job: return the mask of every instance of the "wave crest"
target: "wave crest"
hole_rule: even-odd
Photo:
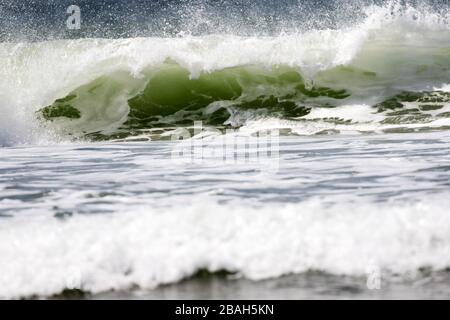
[[[393,121],[378,117],[379,105],[405,92],[426,95],[445,87],[450,77],[450,37],[447,11],[438,13],[406,7],[397,10],[388,5],[384,7],[368,6],[366,20],[354,26],[340,29],[314,30],[268,37],[243,37],[230,35],[188,36],[169,38],[93,39],[67,40],[32,43],[0,43],[0,60],[5,67],[0,73],[0,86],[3,97],[1,109],[11,118],[19,119],[13,127],[1,122],[10,131],[18,131],[24,140],[34,141],[47,138],[54,133],[59,138],[69,135],[78,137],[93,134],[105,136],[133,129],[147,129],[155,127],[179,126],[199,119],[214,125],[246,126],[252,121],[277,116],[298,128],[321,113],[319,130],[298,130],[305,133],[336,129],[336,121],[327,127],[327,119],[357,123],[356,131],[414,125],[424,123],[428,126],[431,118],[433,127],[448,127],[446,118],[448,103],[443,92],[435,94],[445,97],[434,104],[441,107],[440,117],[419,116],[422,120],[398,117]],[[348,114],[342,119],[342,108],[355,111],[355,106],[361,106],[354,115]],[[408,108],[427,112],[419,105],[409,104]],[[77,96],[67,104],[64,100],[73,95]],[[7,137],[2,134],[0,141],[9,140],[11,136]],[[53,119],[49,123],[38,119]],[[368,110],[363,118],[361,110]],[[21,126],[33,130],[19,130]],[[360,124],[372,124],[366,128]]]

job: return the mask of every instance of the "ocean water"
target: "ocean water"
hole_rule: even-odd
[[[21,13],[19,4],[2,0],[0,44],[0,298],[62,297],[81,292],[92,298],[344,298],[449,298],[450,254],[450,50],[449,2],[445,1],[331,1],[286,1],[285,5],[264,1],[253,7],[250,2],[168,1],[98,2],[81,1],[81,30],[65,30],[65,4],[48,1],[25,1],[31,10]]]

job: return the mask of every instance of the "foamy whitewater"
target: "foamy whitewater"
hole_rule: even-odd
[[[394,279],[414,279],[450,269],[450,35],[448,3],[441,4],[440,11],[392,3],[364,7],[365,19],[339,28],[312,28],[265,36],[239,35],[232,33],[197,35],[181,32],[176,37],[94,38],[0,42],[0,298],[51,297],[71,288],[98,295],[109,291],[156,290],[160,285],[177,283],[204,269],[212,273],[225,270],[235,277],[257,281],[317,271],[324,274],[362,279],[373,269],[381,271],[383,284]],[[203,154],[213,154],[228,136],[243,142],[265,131],[277,129],[277,152],[262,161],[226,161],[220,156],[203,159],[173,159],[180,142],[170,140],[181,132],[195,132],[191,140],[204,143]],[[205,130],[192,130],[200,120]],[[450,289],[440,295],[450,296]]]

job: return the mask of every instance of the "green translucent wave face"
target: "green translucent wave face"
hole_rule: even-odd
[[[64,98],[56,100],[53,104],[42,109],[41,112],[44,118],[47,119],[62,117],[73,119],[77,119],[81,117],[80,111],[71,105],[69,101],[76,99],[76,95],[71,94]]]
[[[57,126],[65,133],[76,136],[86,136],[102,139],[132,135],[134,131],[145,129],[172,128],[180,126],[190,126],[195,121],[201,120],[205,125],[226,126],[232,123],[230,119],[236,114],[249,112],[259,116],[273,116],[285,119],[297,120],[309,114],[312,108],[332,108],[352,101],[359,93],[354,89],[356,85],[366,86],[373,81],[378,88],[377,75],[370,71],[347,67],[338,67],[325,73],[318,74],[313,84],[305,81],[297,70],[281,66],[269,70],[256,66],[235,67],[209,73],[203,73],[193,79],[187,70],[174,63],[168,62],[160,66],[146,70],[141,78],[135,78],[126,72],[118,72],[101,77],[74,90],[64,97],[38,111],[40,117]],[[373,106],[373,113],[381,113],[386,117],[381,123],[388,124],[415,123],[426,123],[437,117],[446,117],[448,112],[440,110],[450,99],[449,94],[444,92],[400,92]],[[331,116],[320,120],[336,123],[352,123],[352,119],[341,119]],[[343,88],[339,85],[350,86],[353,90]]]
[[[176,113],[181,110],[195,110],[206,107],[214,101],[229,100],[236,100],[242,93],[242,89],[234,75],[227,71],[217,72],[202,75],[197,79],[189,79],[190,75],[188,71],[178,67],[169,67],[153,75],[143,91],[128,101],[130,108],[130,116],[134,117],[165,116]]]
[[[383,124],[407,124],[428,123],[438,118],[449,118],[449,112],[442,112],[443,107],[450,102],[450,93],[441,91],[426,91],[424,92],[402,92],[374,106],[378,113],[382,113],[385,115],[385,119],[380,122]]]
[[[334,90],[327,88],[306,87],[302,78],[298,72],[283,67],[269,72],[256,67],[234,68],[203,74],[192,80],[188,71],[177,66],[170,66],[151,76],[143,92],[127,101],[130,108],[129,121],[135,123],[158,117],[164,117],[184,113],[188,121],[195,117],[212,124],[223,124],[230,115],[230,108],[239,109],[245,109],[266,110],[270,113],[278,113],[284,116],[292,117],[305,115],[306,108],[298,103],[308,98],[326,97],[337,99],[344,99],[350,95],[344,90]],[[227,108],[220,108],[211,113],[204,110],[210,105],[219,102],[226,102]]]
[[[332,105],[334,100],[343,100],[351,95],[345,90],[319,86],[307,85],[298,71],[285,67],[279,67],[269,70],[256,66],[236,67],[208,73],[203,73],[193,79],[187,70],[175,64],[169,62],[157,68],[145,71],[144,79],[136,79],[124,72],[120,72],[99,78],[74,90],[66,97],[56,100],[53,104],[42,109],[38,112],[45,120],[57,122],[68,127],[68,131],[79,129],[83,133],[91,133],[104,130],[108,125],[108,121],[120,124],[120,130],[151,128],[185,125],[197,120],[201,120],[210,125],[224,125],[233,113],[248,110],[256,110],[261,113],[290,118],[300,117],[309,113],[312,99],[319,105]],[[117,112],[124,109],[124,113]]]

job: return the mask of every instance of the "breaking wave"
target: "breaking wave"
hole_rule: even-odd
[[[406,6],[392,11],[392,6],[371,6],[366,8],[367,18],[354,26],[337,29],[312,30],[275,36],[243,36],[229,35],[182,36],[167,38],[88,39],[0,44],[0,62],[3,66],[0,76],[2,123],[0,142],[6,144],[79,138],[100,139],[113,139],[142,135],[152,139],[160,137],[160,133],[181,126],[188,126],[198,119],[217,127],[251,128],[257,130],[272,125],[274,118],[287,133],[300,134],[426,130],[447,129],[450,125],[450,96],[448,84],[450,77],[450,36],[447,10],[437,13]]]

